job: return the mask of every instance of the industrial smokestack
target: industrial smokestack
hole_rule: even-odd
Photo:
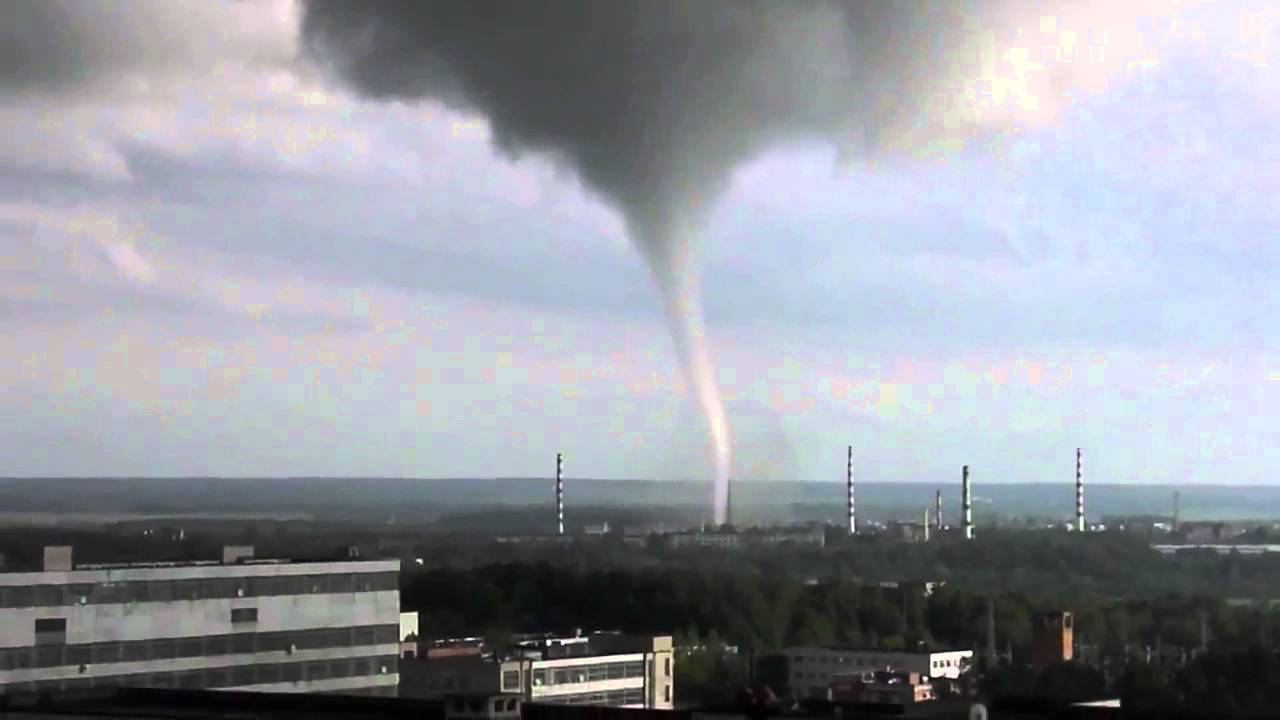
[[[1087,530],[1084,513],[1084,495],[1083,472],[1083,452],[1081,448],[1077,448],[1076,455],[1076,476],[1075,493],[1076,499],[1075,522],[1075,529],[1079,532],[1083,532]]]
[[[963,535],[965,540],[971,540],[974,535],[972,520],[971,489],[969,475],[969,465],[962,466],[962,517]]]
[[[556,479],[555,483],[557,514],[557,534],[563,536],[565,532],[564,519],[564,514],[563,457],[561,453],[557,453],[556,458]]]
[[[852,535],[856,534],[856,526],[855,503],[853,474],[852,453],[852,445],[848,446],[847,461],[846,487],[847,493],[847,511],[848,533]]]
[[[923,541],[928,542],[930,538],[930,512],[927,506],[923,513],[923,521],[922,525],[923,533]]]
[[[940,533],[943,529],[943,499],[942,490],[938,489],[936,492],[935,501],[935,530]]]

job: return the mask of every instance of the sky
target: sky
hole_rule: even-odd
[[[550,474],[561,450],[569,477],[699,479],[709,472],[706,429],[674,351],[661,296],[617,206],[552,158],[499,148],[488,118],[427,98],[377,98],[358,93],[301,50],[301,8],[294,1],[18,0],[16,18],[0,32],[0,476],[532,476]],[[1113,21],[1142,36],[1150,57],[1045,99],[1055,110],[992,140],[927,152],[918,147],[857,163],[821,137],[773,144],[737,165],[695,243],[709,345],[733,434],[735,480],[843,481],[846,445],[854,446],[859,479],[936,482],[968,463],[977,482],[1071,481],[1076,447],[1084,447],[1089,479],[1114,483],[1280,483],[1280,261],[1279,12],[1271,2],[1185,3],[1157,32],[1144,11]]]

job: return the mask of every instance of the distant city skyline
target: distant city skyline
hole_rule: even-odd
[[[95,3],[20,2],[17,22],[0,32],[26,60],[2,74],[0,169],[0,476],[279,476],[552,477],[556,452],[564,452],[566,477],[700,478],[709,473],[704,427],[675,359],[660,297],[617,212],[543,157],[512,158],[493,148],[488,121],[432,101],[388,103],[357,97],[299,55],[298,5],[287,0],[228,4],[137,0],[126,18],[100,14]],[[1280,209],[1279,80],[1266,32],[1280,30],[1280,16],[1264,2],[1222,0],[1184,9],[1185,23],[1146,37],[1160,62],[1114,77],[1102,94],[1079,93],[1052,122],[934,159],[911,153],[869,165],[837,163],[837,149],[821,142],[781,144],[739,168],[698,243],[708,333],[735,440],[734,480],[844,481],[845,447],[853,444],[857,480],[951,483],[968,463],[975,483],[1073,481],[1075,447],[1085,448],[1087,483],[1277,484],[1280,475]]]

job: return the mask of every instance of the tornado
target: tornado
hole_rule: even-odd
[[[1138,0],[1131,11],[1092,0],[1018,3],[1007,0],[461,0],[302,0],[301,48],[308,59],[366,99],[409,102],[429,99],[488,119],[496,151],[511,158],[530,153],[551,159],[622,215],[631,241],[645,258],[664,300],[677,356],[707,424],[714,470],[712,497],[715,521],[724,522],[732,454],[730,424],[720,393],[706,333],[696,259],[698,239],[737,167],[780,143],[819,140],[831,143],[844,162],[941,147],[955,148],[1050,119],[1076,84],[1095,88],[1106,67],[1124,67],[1133,54],[1114,43],[1091,64],[1040,61],[1046,47],[1065,47],[1063,57],[1076,58],[1087,38],[1133,39],[1123,32],[1126,15],[1149,19],[1172,1]]]

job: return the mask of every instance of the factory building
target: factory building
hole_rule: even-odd
[[[222,561],[152,564],[73,565],[71,547],[46,548],[43,571],[0,573],[0,694],[113,687],[147,687],[382,695],[396,696],[400,647],[399,560],[299,562],[253,559],[252,547],[226,548]]]
[[[973,650],[955,650],[928,652],[899,652],[817,647],[794,647],[783,650],[787,662],[789,684],[793,697],[826,699],[833,683],[852,674],[881,671],[916,674],[926,678],[956,680],[973,661]]]
[[[1043,666],[1072,661],[1073,656],[1073,619],[1070,612],[1054,611],[1041,617],[1039,624],[1035,631],[1032,661],[1034,665]]]
[[[674,656],[671,636],[631,636],[614,633],[597,633],[567,638],[542,638],[518,642],[508,650],[490,653],[477,646],[473,652],[433,658],[428,651],[424,659],[403,662],[401,666],[401,697],[442,698],[461,693],[520,696],[525,702],[549,704],[592,705],[656,709],[672,709],[674,689]]]

